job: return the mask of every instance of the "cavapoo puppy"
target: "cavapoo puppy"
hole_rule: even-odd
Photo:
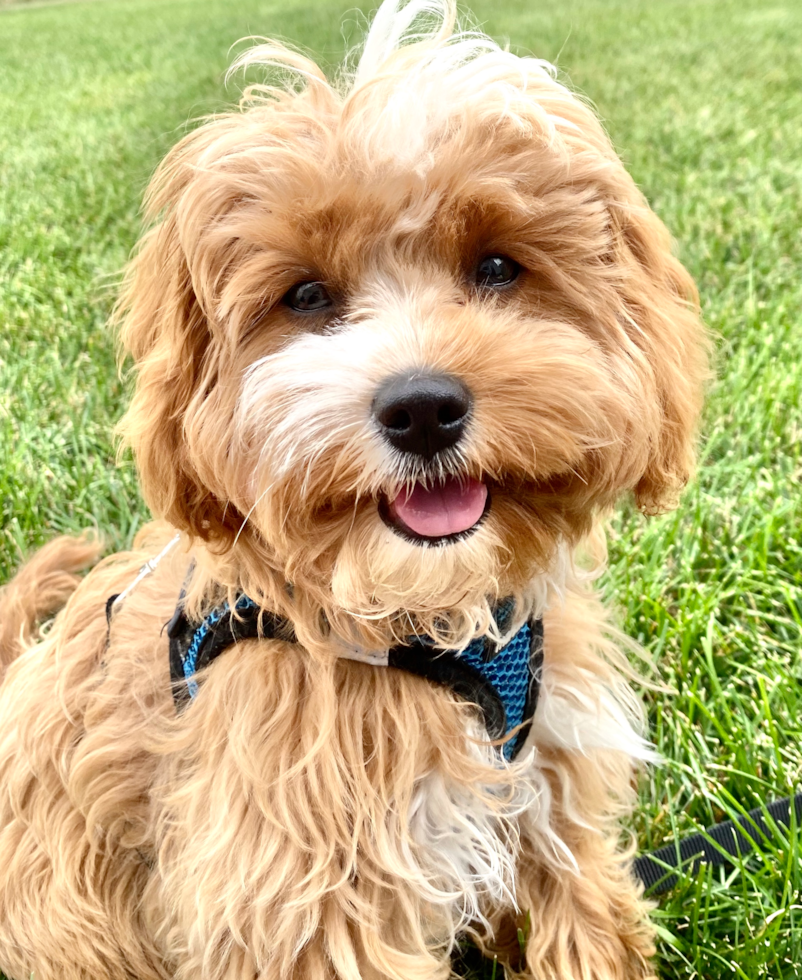
[[[60,538],[39,552],[4,590],[0,614],[0,967],[13,980],[424,980],[448,977],[456,941],[469,934],[511,973],[540,980],[618,980],[651,977],[652,935],[618,822],[632,805],[635,767],[649,756],[623,654],[588,583],[602,553],[598,524],[617,498],[629,492],[647,513],[671,506],[689,473],[707,350],[693,283],[670,251],[669,236],[621,165],[595,115],[539,61],[515,56],[478,33],[455,33],[452,0],[387,0],[375,16],[358,58],[331,83],[310,59],[273,42],[254,48],[239,61],[269,66],[276,83],[251,87],[240,110],[209,119],[168,153],[148,192],[149,227],[129,268],[117,313],[123,346],[136,367],[136,391],[122,426],[156,522],[140,533],[134,552],[111,556],[78,578],[99,555],[93,540]]]

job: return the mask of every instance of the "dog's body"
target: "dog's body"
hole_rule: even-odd
[[[0,616],[0,967],[15,980],[110,980],[164,978],[312,980],[446,977],[455,938],[469,930],[511,968],[539,980],[618,980],[650,977],[651,934],[620,843],[619,816],[631,806],[634,765],[649,755],[617,642],[573,557],[618,495],[631,489],[647,511],[668,505],[689,473],[706,348],[691,282],[669,251],[667,235],[622,168],[592,113],[535,62],[518,59],[477,36],[449,42],[451,9],[419,43],[398,47],[425,3],[381,7],[347,93],[337,94],[312,63],[275,45],[257,56],[287,66],[308,82],[304,92],[261,90],[246,112],[215,119],[185,139],[161,168],[150,199],[156,223],[134,261],[121,304],[122,339],[137,363],[138,384],[125,425],[157,523],[141,534],[136,553],[108,558],[79,583],[72,574],[95,556],[90,542],[61,539],[42,551],[5,591]],[[539,703],[523,749],[510,765],[490,743],[474,706],[418,676],[353,660],[418,634],[457,652],[483,633],[498,641],[492,610],[512,598],[518,622],[542,616],[545,644]],[[241,592],[291,624],[297,643],[254,638],[235,645],[198,677],[198,695],[181,711],[173,704],[165,629],[184,587],[183,609],[196,619]],[[35,621],[65,603],[46,637],[36,638]],[[164,558],[130,588],[143,564],[165,549]]]

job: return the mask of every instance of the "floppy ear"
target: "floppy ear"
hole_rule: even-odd
[[[215,116],[183,138],[168,154],[155,173],[146,196],[146,217],[152,226],[129,265],[115,315],[123,348],[134,358],[137,380],[132,402],[119,429],[134,452],[145,498],[154,513],[208,542],[229,543],[242,528],[242,516],[230,502],[223,480],[228,462],[226,425],[233,407],[231,386],[219,382],[231,353],[228,334],[219,324],[220,296],[232,272],[243,259],[238,234],[227,227],[225,220],[253,199],[253,184],[265,179],[264,151],[268,145],[280,153],[288,140],[308,132],[318,112],[330,112],[338,101],[319,68],[307,59],[275,43],[252,49],[238,64],[258,62],[286,68],[283,86],[254,86],[246,91],[240,111]],[[302,95],[295,88],[299,78],[306,84]]]
[[[700,314],[698,296],[693,280],[671,251],[671,238],[622,164],[593,110],[552,79],[531,78],[527,93],[533,107],[530,111],[536,133],[539,127],[562,153],[554,156],[558,164],[555,175],[580,202],[598,204],[605,213],[606,227],[597,240],[599,264],[590,269],[584,257],[581,268],[567,271],[579,285],[588,317],[606,325],[606,336],[613,341],[621,383],[628,396],[640,401],[641,414],[628,420],[634,431],[625,434],[620,458],[613,459],[623,483],[614,489],[632,488],[639,508],[649,514],[671,509],[692,472],[704,384],[708,376],[709,341]],[[538,154],[538,194],[543,192],[542,154]],[[573,234],[570,224],[556,234],[569,243]],[[556,140],[538,114],[545,112],[557,135]],[[588,236],[594,235],[595,224],[588,223]],[[599,275],[595,283],[587,274]]]
[[[194,287],[185,247],[186,230],[181,227],[179,212],[183,197],[189,193],[192,165],[208,139],[210,125],[192,133],[174,148],[156,173],[147,195],[148,216],[162,218],[142,239],[136,254],[129,265],[113,319],[120,325],[121,346],[135,361],[136,386],[132,401],[119,427],[125,442],[133,448],[144,496],[154,515],[166,518],[177,528],[208,541],[229,540],[242,521],[236,511],[226,504],[225,490],[210,484],[208,473],[199,474],[189,450],[186,427],[190,415],[196,416],[217,386],[218,365],[214,355],[209,321]]]
[[[646,465],[634,489],[636,503],[643,512],[652,514],[672,509],[693,470],[697,429],[701,409],[704,383],[708,376],[709,340],[700,316],[698,295],[692,278],[671,252],[670,235],[627,176],[624,192],[609,208],[613,246],[613,261],[620,272],[618,288],[622,303],[619,313],[630,340],[643,353],[644,394],[655,401],[657,426],[651,433]]]

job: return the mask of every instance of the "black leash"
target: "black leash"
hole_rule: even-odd
[[[662,894],[675,886],[680,881],[676,870],[682,869],[694,873],[703,863],[715,866],[732,864],[731,858],[745,856],[758,844],[774,837],[774,828],[766,820],[767,815],[776,825],[788,828],[795,822],[797,830],[802,822],[802,792],[793,797],[779,800],[765,806],[758,807],[732,821],[726,821],[708,828],[704,833],[698,833],[666,845],[635,860],[633,866],[636,877],[641,880],[651,895]]]
[[[649,895],[664,894],[679,882],[678,869],[695,873],[702,864],[717,866],[731,864],[731,857],[744,857],[758,844],[774,837],[774,827],[767,823],[766,815],[778,826],[790,828],[793,822],[791,811],[793,805],[797,830],[802,826],[802,792],[793,797],[782,799],[754,809],[733,821],[726,821],[708,828],[704,833],[698,833],[666,845],[648,854],[638,857],[633,864],[634,875],[643,883]],[[458,978],[496,976],[496,965],[469,941],[465,941],[456,950],[452,958],[452,969]],[[502,967],[498,967],[498,977],[503,975]]]

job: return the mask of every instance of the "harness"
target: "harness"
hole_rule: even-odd
[[[480,706],[489,736],[495,741],[521,725],[521,731],[503,745],[503,755],[509,762],[520,751],[537,707],[543,661],[543,620],[531,618],[498,648],[488,638],[478,638],[462,651],[438,651],[429,637],[411,637],[409,642],[378,654],[351,651],[344,656],[371,664],[402,669],[451,688],[459,697]],[[635,858],[632,871],[653,896],[672,889],[686,874],[695,874],[701,865],[731,865],[733,857],[743,859],[756,846],[773,839],[779,826],[790,831],[802,825],[802,793],[742,813],[736,819],[722,823]],[[297,642],[290,621],[260,608],[244,594],[235,602],[235,615],[226,601],[198,623],[190,622],[183,611],[183,589],[173,616],[167,625],[171,678],[177,711],[198,694],[197,672],[241,639],[260,638]],[[145,563],[132,583],[121,594],[108,597],[105,616],[110,630],[114,609],[180,540],[177,534],[156,557]],[[494,618],[503,638],[514,610],[511,601],[497,607]]]
[[[457,696],[479,706],[489,738],[501,739],[522,725],[515,736],[504,743],[502,750],[507,761],[513,760],[523,745],[537,706],[543,657],[543,625],[541,619],[529,619],[513,635],[507,636],[514,609],[513,602],[499,604],[494,616],[504,643],[498,646],[488,638],[477,638],[461,651],[437,650],[430,638],[416,636],[383,652],[371,653],[345,648],[343,658],[403,670],[452,689]],[[240,595],[232,609],[227,601],[213,610],[199,623],[190,621],[183,610],[183,590],[174,614],[167,626],[171,680],[177,710],[181,710],[198,692],[197,673],[238,642],[248,639],[276,639],[291,643],[297,642],[292,626],[288,620],[260,608],[246,595]]]

